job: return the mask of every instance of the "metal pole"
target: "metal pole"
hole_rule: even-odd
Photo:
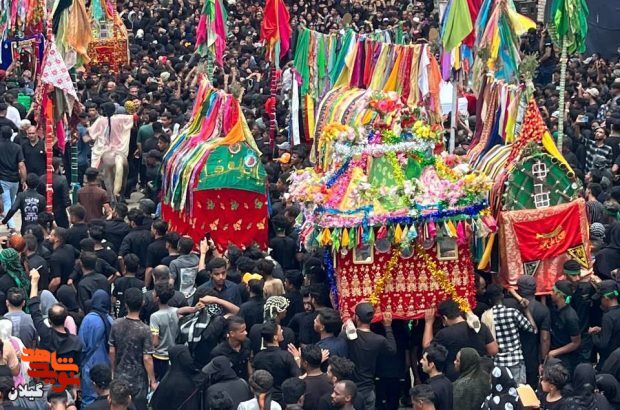
[[[567,49],[566,42],[564,38],[561,39],[562,47],[560,63],[561,63],[561,69],[559,91],[559,105],[558,109],[559,113],[558,120],[558,125],[557,146],[560,153],[562,152],[563,135],[564,131],[565,107],[565,86],[566,80],[567,58]]]
[[[459,71],[454,73],[452,82],[453,90],[452,99],[451,122],[450,135],[449,142],[448,151],[451,155],[454,152],[455,146],[456,131],[457,125],[458,115],[458,81]]]

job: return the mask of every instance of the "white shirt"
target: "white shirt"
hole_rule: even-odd
[[[258,404],[258,402],[256,398],[243,402],[241,402],[238,407],[237,410],[259,410],[260,408]],[[276,402],[272,400],[271,403],[271,410],[282,410],[280,405]]]
[[[7,109],[7,113],[6,117],[13,122],[18,129],[20,128],[21,118],[19,112],[15,107],[8,105]]]

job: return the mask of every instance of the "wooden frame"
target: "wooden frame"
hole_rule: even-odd
[[[458,260],[458,246],[454,238],[445,237],[443,238],[437,238],[437,259],[441,261],[450,260]]]

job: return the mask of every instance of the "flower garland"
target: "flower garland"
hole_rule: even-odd
[[[406,141],[393,144],[377,144],[355,145],[353,146],[346,144],[336,142],[333,146],[335,154],[344,157],[349,157],[363,154],[367,154],[375,157],[383,155],[388,152],[404,152],[419,151],[426,152],[433,149],[435,144],[428,141]]]
[[[379,298],[385,287],[385,283],[387,279],[391,276],[398,263],[398,260],[400,256],[400,247],[396,247],[394,250],[386,268],[383,274],[380,278],[376,280],[375,285],[371,294],[368,298],[369,302],[374,306],[377,306],[379,302]]]
[[[330,250],[327,248],[325,248],[324,253],[324,263],[326,271],[328,282],[330,289],[331,300],[334,308],[338,310],[338,300],[339,296],[336,279],[335,278],[335,272],[331,254]]]
[[[395,180],[399,188],[403,188],[405,181],[405,176],[403,172],[402,168],[395,153],[396,152],[389,152],[385,154],[392,168],[394,180]]]
[[[424,261],[426,266],[434,280],[438,283],[440,289],[450,296],[451,299],[455,301],[463,312],[469,312],[471,309],[469,302],[466,298],[459,296],[453,283],[448,278],[446,273],[442,270],[438,268],[436,261],[431,258],[418,242],[416,244],[416,249]]]

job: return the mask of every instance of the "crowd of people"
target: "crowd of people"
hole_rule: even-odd
[[[78,179],[83,184],[71,202],[70,155],[54,148],[53,212],[46,213],[46,149],[34,118],[16,97],[34,92],[33,78],[15,65],[0,75],[0,180],[3,220],[10,232],[0,252],[0,399],[3,408],[162,409],[238,409],[242,410],[315,409],[505,409],[532,408],[537,398],[540,409],[620,409],[620,313],[616,275],[620,265],[620,61],[596,56],[571,58],[567,72],[567,107],[559,107],[559,56],[542,24],[522,37],[521,53],[538,55],[535,96],[549,129],[556,134],[560,109],[565,110],[563,154],[585,186],[594,271],[583,271],[574,260],[564,265],[565,279],[558,281],[550,297],[536,298],[536,282],[529,275],[519,279],[517,293],[508,294],[482,271],[476,276],[478,314],[482,326],[476,331],[455,302],[447,299],[418,320],[394,320],[386,313],[377,322],[372,304],[359,303],[348,319],[332,307],[322,258],[300,248],[298,237],[300,208],[285,197],[290,172],[308,165],[305,145],[291,146],[286,129],[288,118],[284,92],[278,98],[277,159],[269,148],[269,118],[264,108],[270,93],[269,67],[259,40],[263,1],[229,0],[227,47],[223,67],[216,67],[212,82],[238,97],[268,174],[270,204],[269,249],[229,247],[221,254],[209,239],[198,243],[171,230],[158,211],[161,158],[178,131],[187,123],[196,96],[198,75],[205,63],[193,53],[202,4],[194,0],[118,1],[118,10],[129,32],[131,63],[116,70],[103,65],[77,74],[77,92],[83,107],[73,142],[78,148]],[[408,40],[424,39],[440,23],[432,1],[305,0],[288,3],[293,27],[306,26],[324,33],[340,31],[344,20],[360,33],[401,25]],[[135,113],[128,158],[129,173],[126,191],[114,198],[102,186],[102,174],[90,166],[93,141],[88,129],[102,114]],[[58,393],[46,385],[44,398],[10,400],[12,388],[25,384],[36,385],[21,358],[25,347],[51,351],[80,365],[80,383]],[[457,149],[466,151],[473,132],[464,120],[458,132]],[[135,207],[124,202],[136,190],[145,195]]]

